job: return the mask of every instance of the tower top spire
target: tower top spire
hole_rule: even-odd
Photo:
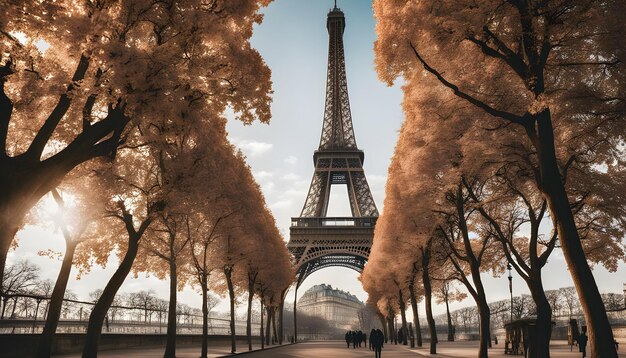
[[[326,95],[324,117],[322,132],[319,149],[320,151],[353,150],[358,150],[354,134],[349,102],[345,64],[344,52],[343,35],[345,27],[345,18],[344,14],[340,9],[336,7],[336,0],[335,1],[335,8],[328,13],[327,24],[327,28],[329,36],[329,44],[327,78]]]

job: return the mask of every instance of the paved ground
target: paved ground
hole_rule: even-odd
[[[302,343],[274,349],[267,351],[262,351],[246,354],[241,358],[257,358],[261,357],[274,358],[339,358],[374,357],[374,352],[364,347],[353,349],[346,346],[345,342],[341,341],[316,341],[312,342]],[[421,356],[400,345],[385,345],[382,354],[383,357],[398,358],[412,357],[417,358]]]
[[[146,347],[125,349],[105,351],[98,351],[98,358],[158,358],[163,357],[164,347]],[[177,358],[198,358],[200,354],[201,346],[177,346],[176,353]],[[230,345],[213,345],[209,344],[208,355],[210,357],[221,357],[230,355]],[[55,355],[54,358],[80,358],[82,354],[78,353],[73,354]],[[237,345],[238,353],[249,351],[247,345]],[[253,349],[260,349],[260,345],[259,347],[253,345]],[[277,346],[277,349],[283,349],[284,347]],[[269,352],[274,351],[271,349],[266,351]]]
[[[315,341],[273,348],[263,351],[259,351],[243,354],[245,358],[341,358],[374,357],[374,353],[366,348],[348,349],[343,341]],[[426,341],[424,347],[411,349],[407,346],[385,344],[382,354],[384,357],[397,358],[415,357],[461,358],[476,357],[478,342],[440,342],[437,347],[437,355],[430,355]],[[163,357],[163,347],[131,349],[100,352],[98,356],[102,358],[144,358]],[[571,353],[565,341],[553,341],[551,348],[551,358],[567,358],[582,357],[575,346]],[[197,358],[199,354],[199,347],[177,347],[177,358]],[[230,346],[214,346],[209,348],[210,357],[218,357],[229,356]],[[489,352],[489,358],[509,358],[513,356],[503,355],[503,345],[492,347]],[[80,354],[57,356],[55,357],[71,358],[80,357]],[[619,355],[620,358],[626,358],[626,352],[623,348]],[[239,352],[246,352],[248,347],[240,347]]]
[[[458,358],[475,357],[478,349],[478,341],[471,341],[469,342],[442,342],[437,345],[437,354],[433,355],[429,354],[429,349],[426,342],[423,348],[413,349],[407,348],[418,354],[418,356],[446,358]],[[578,347],[574,346],[571,352],[566,341],[552,341],[550,351],[552,358],[567,358],[582,357],[582,353],[578,352]],[[504,347],[501,343],[500,345],[494,345],[489,351],[489,358],[509,358],[514,357],[503,353]],[[626,358],[626,350],[622,349],[618,356],[621,358]],[[587,356],[589,356],[589,349],[587,349]]]

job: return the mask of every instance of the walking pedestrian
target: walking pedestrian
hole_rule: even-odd
[[[579,337],[578,343],[579,347],[579,351],[582,352],[582,357],[585,358],[586,356],[586,349],[588,338],[585,331],[583,331]]]
[[[375,352],[375,358],[381,358],[383,344],[384,340],[384,336],[381,330],[377,329],[375,332],[370,335],[370,341]]]

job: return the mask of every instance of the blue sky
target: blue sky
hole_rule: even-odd
[[[270,125],[244,126],[234,121],[229,122],[230,139],[245,153],[286,241],[291,216],[299,216],[313,172],[313,151],[318,147],[322,124],[325,93],[328,40],[325,16],[334,3],[330,0],[275,0],[265,11],[264,22],[257,27],[252,41],[271,69],[274,84],[273,117]],[[403,116],[401,108],[402,94],[399,86],[389,87],[378,81],[373,65],[374,21],[370,2],[366,0],[339,0],[338,5],[346,15],[346,27],[344,38],[348,83],[354,127],[358,146],[365,151],[365,171],[379,210],[383,210],[384,188],[387,171]],[[62,237],[46,228],[31,226],[19,233],[20,246],[10,254],[9,263],[21,257],[30,259],[43,267],[43,277],[55,279],[60,265],[59,261],[37,256],[37,251],[51,249],[63,252],[64,242]],[[363,301],[368,296],[362,289],[356,272],[343,268],[329,268],[314,273],[303,284],[298,294],[315,284],[326,283],[353,293]],[[82,298],[87,298],[90,291],[102,287],[112,274],[117,264],[113,258],[106,269],[95,268],[79,281],[72,279],[68,287]],[[552,289],[572,285],[561,251],[555,250],[544,272],[545,289]],[[153,288],[161,298],[168,298],[168,283],[152,277],[129,278],[122,287],[121,292],[131,292]],[[618,272],[611,274],[600,268],[594,270],[601,292],[621,292],[626,270],[622,263]],[[508,281],[506,277],[495,278],[484,273],[485,285],[490,301],[508,298]],[[345,187],[335,186],[331,195],[330,216],[350,215]],[[190,287],[179,294],[180,301],[195,307],[200,307],[200,295]],[[519,278],[514,277],[514,295],[527,291]],[[455,307],[473,305],[469,299]],[[443,313],[444,307],[436,306],[434,312]],[[224,303],[216,309],[224,311],[228,308]],[[287,299],[293,301],[292,292]]]
[[[264,192],[284,236],[288,239],[290,217],[300,215],[314,169],[312,155],[319,144],[324,108],[328,47],[328,34],[326,28],[327,13],[333,6],[333,1],[277,0],[266,9],[263,24],[256,29],[252,43],[260,52],[271,69],[274,87],[273,117],[270,126],[256,125],[247,128],[232,121],[229,127],[231,139],[243,149]],[[382,207],[387,169],[403,117],[401,107],[402,93],[399,86],[388,87],[378,80],[374,68],[373,44],[375,39],[374,21],[370,2],[363,0],[339,0],[338,5],[347,17],[344,41],[348,86],[354,128],[358,146],[365,151],[365,171],[379,211]],[[316,272],[304,282],[298,295],[314,284],[325,283],[353,292],[362,299],[366,298],[358,280],[358,273],[345,268],[330,268]],[[328,216],[350,216],[346,186],[332,186]]]

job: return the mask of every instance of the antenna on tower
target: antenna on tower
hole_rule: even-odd
[[[334,9],[337,9],[337,0],[334,0]]]

